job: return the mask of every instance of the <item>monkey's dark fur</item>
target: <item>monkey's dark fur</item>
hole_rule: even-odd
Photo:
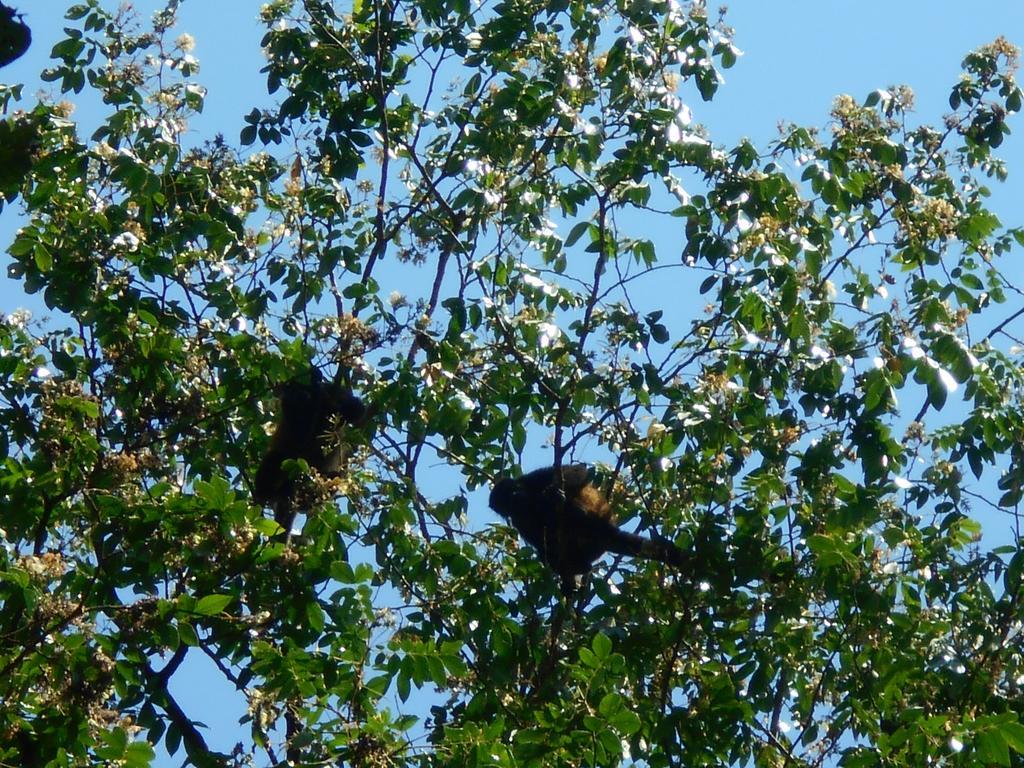
[[[658,560],[680,568],[687,562],[685,553],[669,541],[643,537],[621,530],[615,523],[608,500],[591,481],[591,473],[588,465],[576,464],[561,467],[562,483],[561,490],[557,487],[554,467],[538,469],[516,479],[506,478],[499,481],[490,494],[489,505],[500,515],[514,525],[525,540],[536,548],[541,558],[561,579],[563,592],[570,594],[575,587],[575,575],[587,573],[594,562],[606,552]]]
[[[360,426],[366,421],[367,410],[361,399],[340,384],[324,381],[322,375],[314,368],[307,382],[297,378],[286,382],[278,388],[280,411],[275,431],[254,479],[253,498],[257,503],[274,506],[276,520],[286,531],[290,530],[295,514],[292,508],[292,498],[295,488],[294,479],[282,467],[283,461],[301,459],[324,476],[336,475],[343,461],[343,450],[335,434],[339,422]]]
[[[0,66],[5,66],[17,59],[25,53],[31,44],[31,30],[24,22],[21,15],[0,1]]]

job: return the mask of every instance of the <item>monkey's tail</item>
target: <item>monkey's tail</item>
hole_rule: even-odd
[[[648,538],[619,530],[618,534],[609,549],[615,553],[653,559],[678,568],[684,568],[689,561],[686,553],[669,540],[662,538]]]

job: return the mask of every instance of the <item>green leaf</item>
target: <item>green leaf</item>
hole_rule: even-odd
[[[53,258],[49,251],[41,244],[37,243],[33,249],[33,255],[34,261],[37,267],[41,272],[46,273],[52,269],[53,263]]]
[[[985,763],[1003,766],[1010,766],[1009,746],[1000,731],[993,728],[987,728],[976,733],[974,743],[975,748],[979,756]]]
[[[438,685],[444,685],[447,681],[447,673],[443,662],[438,656],[432,655],[428,655],[426,659],[429,672],[429,677],[430,681]]]
[[[462,677],[468,674],[468,669],[465,662],[461,657],[454,654],[447,654],[442,657],[444,665],[451,674],[456,677]]]
[[[233,596],[222,594],[212,594],[199,599],[194,609],[195,614],[206,616],[212,616],[221,613],[233,600]]]
[[[611,725],[621,734],[625,736],[632,735],[640,730],[642,723],[640,717],[635,713],[627,709],[621,709],[610,718]]]
[[[565,241],[565,247],[572,247],[579,239],[591,226],[589,222],[584,221],[576,224],[571,230]]]
[[[403,702],[407,701],[411,691],[411,673],[405,669],[403,664],[403,669],[399,670],[396,680],[399,699]]]
[[[102,744],[96,747],[95,751],[98,756],[106,760],[120,760],[125,753],[128,743],[128,737],[126,732],[121,728],[115,728],[112,730],[99,732],[99,738]]]
[[[172,722],[168,727],[165,734],[165,748],[168,754],[173,757],[178,751],[181,745],[182,735],[180,730],[177,725]]]
[[[372,678],[367,681],[364,688],[369,691],[376,699],[383,697],[389,688],[392,678],[390,674],[384,674]]]
[[[1009,746],[1016,752],[1020,754],[1024,754],[1024,726],[1019,722],[1008,722],[1001,725],[999,729],[1002,736]]]
[[[127,745],[123,757],[125,764],[128,768],[145,768],[150,765],[156,759],[155,751],[151,745],[144,741],[136,741]]]
[[[1022,579],[1022,573],[1024,573],[1024,550],[1018,550],[1010,560],[1006,571],[1004,575],[1004,584],[1007,594],[1012,595],[1016,595],[1021,587]]]
[[[180,642],[188,646],[195,647],[199,647],[199,639],[195,629],[189,622],[178,620],[177,627]]]
[[[1014,113],[1018,113],[1021,111],[1022,103],[1022,91],[1019,87],[1013,89],[1011,93],[1007,96],[1006,102],[1006,108],[1008,112]]]
[[[318,602],[309,602],[306,606],[306,618],[309,626],[318,633],[323,631],[325,626],[325,614]]]
[[[599,703],[598,710],[605,718],[610,718],[622,709],[622,696],[616,693],[609,693],[604,696]]]
[[[598,734],[598,744],[605,751],[605,755],[600,762],[607,762],[618,757],[621,753],[621,741],[618,735],[611,730],[606,728],[601,730]]]
[[[602,633],[597,633],[592,642],[592,647],[596,658],[603,661],[611,654],[612,648],[612,642],[607,636]]]

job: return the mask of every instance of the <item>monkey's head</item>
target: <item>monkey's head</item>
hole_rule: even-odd
[[[368,408],[361,399],[349,391],[333,389],[332,411],[340,415],[344,422],[356,426],[362,426],[368,418]]]
[[[325,381],[320,371],[314,368],[310,373],[308,382],[302,377],[293,378],[278,385],[275,390],[281,404],[281,412],[291,421],[319,418],[311,415],[318,413],[330,418],[338,415],[344,423],[362,427],[369,417],[369,410],[362,400],[347,388],[333,382]]]
[[[278,385],[274,390],[279,399],[281,406],[281,410],[288,419],[302,418],[302,414],[307,413],[314,407],[319,385],[318,383],[310,384],[297,379],[292,379]]]
[[[489,506],[496,512],[504,518],[509,518],[517,507],[522,505],[522,494],[521,485],[518,480],[510,478],[504,478],[497,483],[492,490],[489,499]]]

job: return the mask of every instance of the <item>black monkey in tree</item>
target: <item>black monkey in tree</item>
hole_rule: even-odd
[[[562,466],[560,488],[555,467],[537,469],[518,478],[503,478],[493,488],[489,501],[490,507],[513,525],[527,542],[537,550],[542,560],[560,577],[563,593],[571,595],[576,585],[576,575],[588,573],[594,562],[606,552],[652,559],[677,567],[683,567],[688,559],[685,553],[670,541],[639,536],[622,530],[617,526],[606,496],[594,485],[590,468],[582,464]]]
[[[283,463],[289,460],[303,459],[309,467],[325,477],[337,476],[344,459],[344,447],[338,438],[338,429],[342,423],[359,427],[366,423],[369,413],[362,400],[338,382],[326,382],[318,369],[312,368],[308,377],[296,377],[279,386],[277,390],[280,406],[276,428],[254,479],[253,498],[257,503],[274,506],[276,521],[289,533],[295,516],[293,497],[295,490],[294,468],[284,468]]]
[[[31,42],[31,30],[24,22],[21,16],[12,8],[0,2],[0,66],[4,66],[14,61],[26,52]]]

